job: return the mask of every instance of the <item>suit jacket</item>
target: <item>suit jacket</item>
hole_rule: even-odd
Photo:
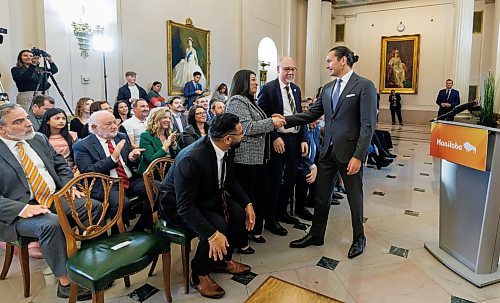
[[[118,166],[118,162],[114,162],[110,155],[107,157],[103,148],[100,142],[95,134],[89,134],[89,135],[73,144],[75,163],[81,173],[94,172],[110,175],[110,171]],[[128,139],[127,135],[119,132],[113,140],[117,144],[124,138],[126,142],[121,152],[121,156],[123,159],[125,165],[132,171],[132,175],[139,177],[133,170],[139,165],[139,158],[134,161],[131,161],[128,156],[133,149]],[[100,182],[96,182],[93,189],[93,193],[98,193],[103,191],[102,185]]]
[[[266,114],[269,117],[276,113],[283,115],[284,111],[283,106],[283,102],[288,102],[288,100],[283,100],[282,95],[279,79],[274,79],[276,80],[271,81],[264,85],[258,95],[258,105]],[[290,83],[290,87],[294,98],[297,114],[302,112],[301,101],[301,91],[299,87],[293,83]],[[307,141],[306,134],[306,130],[307,126],[303,125],[299,131],[299,135],[302,143]],[[271,132],[271,141],[274,141],[280,134],[276,131]]]
[[[395,101],[392,101],[391,96],[393,95],[389,94],[388,99],[389,104],[390,102],[390,107],[393,108],[401,108],[401,97],[399,93],[396,93],[395,96]]]
[[[208,135],[202,139],[197,141],[181,151],[177,156],[173,165],[162,183],[162,188],[165,194],[159,205],[160,211],[160,217],[164,219],[172,216],[179,215],[188,225],[193,230],[200,236],[201,240],[206,240],[216,232],[216,227],[211,224],[203,214],[204,209],[222,212],[222,205],[218,180],[218,170],[216,153]],[[233,160],[231,156],[226,161],[226,166],[225,189],[230,198],[237,202],[244,208],[250,201],[248,197],[238,183],[233,171]],[[176,208],[176,212],[170,211],[174,207]]]
[[[436,104],[440,106],[439,107],[438,116],[439,116],[448,112],[449,112],[458,105],[460,104],[460,100],[459,91],[456,90],[452,88],[448,97],[446,93],[446,89],[443,89],[439,91],[436,101]],[[452,107],[447,107],[445,108],[441,107],[442,102],[443,103],[450,103]]]
[[[183,130],[185,129],[188,124],[187,120],[187,116],[183,113],[180,113],[180,119],[182,124]],[[173,129],[179,133],[180,135],[181,131],[178,124],[177,120],[173,117],[173,113],[172,116],[172,120],[171,118],[173,125]]]
[[[324,114],[325,116],[325,132],[323,141],[320,151],[320,157],[324,157],[329,149],[330,142],[333,142],[333,151],[337,159],[343,163],[348,163],[352,156],[364,162],[375,129],[377,109],[376,111],[377,100],[375,87],[371,81],[358,75],[354,72],[350,78],[341,94],[335,112],[332,108],[332,96],[336,81],[329,82],[324,86],[320,96],[307,112],[302,113],[286,117],[287,127],[290,127],[315,121]]]
[[[140,136],[139,147],[145,149],[145,151],[141,153],[141,160],[137,172],[142,175],[146,170],[150,163],[159,158],[168,156],[163,148],[163,144],[159,138],[153,135],[148,131],[144,131]],[[174,149],[170,144],[169,150],[170,158],[174,159],[177,153],[179,145],[177,143]]]
[[[13,154],[4,142],[0,140],[0,165],[2,168],[2,178],[0,178],[0,241],[6,241],[11,242],[17,240],[17,233],[12,224],[22,210],[30,200],[30,191],[29,182],[21,165]],[[54,150],[46,137],[42,134],[36,133],[35,138],[26,141],[37,153],[43,162],[48,172],[53,179],[56,185],[56,191],[59,190],[69,182],[73,177],[73,173],[64,158]]]
[[[129,106],[130,105],[130,101],[131,95],[130,88],[129,90],[128,85],[126,82],[126,84],[119,88],[117,98],[117,100],[124,100],[129,102]],[[141,98],[147,100],[147,94],[145,90],[137,84],[136,85],[139,91],[139,98]]]
[[[194,85],[193,81],[190,81],[185,84],[183,92],[184,92],[184,96],[188,99],[188,103],[189,107],[193,104],[193,102],[196,98],[197,97],[201,95],[202,94],[198,94],[194,91],[198,90],[198,89],[203,91],[203,89],[200,83],[197,83],[198,88],[196,88],[195,83]]]
[[[35,116],[31,108],[28,114],[30,122],[32,123],[34,131],[38,131],[40,128],[40,123],[38,119]]]

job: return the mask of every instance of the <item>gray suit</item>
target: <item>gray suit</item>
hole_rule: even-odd
[[[364,161],[375,129],[376,121],[376,110],[377,100],[375,87],[371,81],[353,73],[342,92],[334,112],[332,105],[332,95],[337,80],[330,82],[324,86],[320,96],[307,112],[286,117],[287,127],[310,123],[325,115],[325,133],[323,143],[320,150],[320,155],[317,185],[318,187],[313,222],[310,233],[314,236],[323,239],[327,224],[331,193],[337,172],[341,175],[344,182],[350,207],[354,239],[364,234],[363,225],[363,209],[362,166],[358,173],[350,176],[347,175],[347,164],[352,157]]]
[[[34,131],[39,131],[40,127],[40,122],[35,116],[31,107],[31,109],[28,114],[29,115],[29,119],[33,126]]]
[[[21,165],[6,144],[0,140],[0,167],[2,167],[2,176],[0,180],[0,241],[13,242],[20,236],[24,236],[38,238],[42,251],[49,266],[56,276],[66,275],[66,242],[56,214],[55,205],[51,207],[52,214],[41,215],[26,219],[20,218],[19,214],[27,204],[37,204],[36,200],[30,200],[30,187],[25,173]],[[35,138],[26,141],[37,153],[43,162],[48,172],[55,182],[57,191],[73,178],[73,174],[65,159],[54,150],[46,137],[42,134],[36,133]],[[75,199],[76,208],[84,222],[86,219],[86,212],[83,199]],[[99,211],[94,208],[94,215],[98,215]],[[70,215],[69,207],[65,212]]]

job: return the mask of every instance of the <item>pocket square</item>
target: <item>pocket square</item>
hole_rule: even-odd
[[[355,94],[349,94],[345,96],[347,97],[346,98],[355,96]]]

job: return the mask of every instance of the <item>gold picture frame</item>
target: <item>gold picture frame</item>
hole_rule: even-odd
[[[394,89],[396,93],[409,94],[416,94],[418,91],[418,68],[419,60],[420,38],[419,33],[414,35],[392,36],[381,36],[380,83],[379,89],[380,93],[389,93]]]
[[[185,24],[178,23],[172,20],[167,20],[167,63],[168,95],[182,95],[184,84],[193,79],[192,72],[199,71],[203,74],[200,82],[206,94],[210,87],[210,31],[193,26],[192,20],[188,18]]]

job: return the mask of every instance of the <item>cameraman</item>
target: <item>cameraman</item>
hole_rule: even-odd
[[[38,55],[46,56],[47,62],[51,65],[46,67],[46,71],[54,74],[58,72],[58,68],[53,61],[50,55],[41,50],[33,48],[37,56],[34,56],[33,52],[29,50],[24,50],[20,51],[17,57],[17,61],[16,66],[11,69],[12,77],[16,84],[19,93],[16,98],[17,104],[21,105],[26,112],[28,112],[32,100],[35,95],[48,90],[51,85],[47,81],[48,75],[44,72],[44,68],[39,66],[40,56]]]

